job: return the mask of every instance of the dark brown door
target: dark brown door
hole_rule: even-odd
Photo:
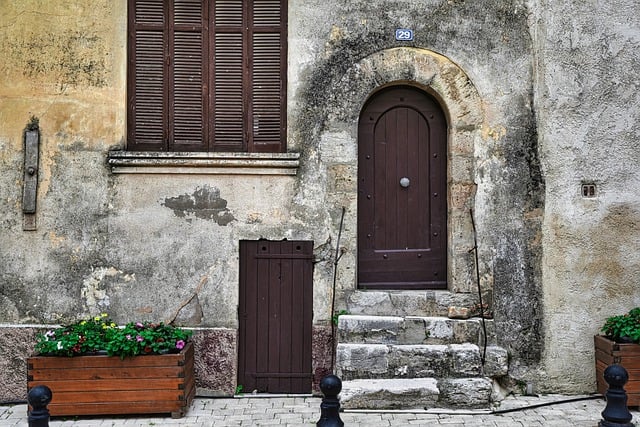
[[[312,315],[313,306],[312,267],[313,241],[240,241],[239,349],[238,382],[248,394],[253,391],[272,393],[310,393],[312,376],[311,357]]]
[[[447,217],[446,171],[447,167],[446,134],[447,126],[443,111],[435,100],[425,92],[409,86],[400,86],[386,89],[374,95],[364,106],[359,120],[358,147],[358,280],[360,288],[381,289],[446,289]]]

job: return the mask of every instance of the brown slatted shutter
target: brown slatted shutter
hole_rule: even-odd
[[[128,143],[129,150],[162,151],[223,151],[284,152],[286,147],[286,0],[130,0],[129,8]]]
[[[171,132],[169,150],[174,151],[208,151],[208,133],[206,127],[207,96],[206,91],[207,87],[205,83],[207,74],[207,36],[206,32],[207,10],[204,0],[175,0],[172,12],[172,39],[169,47],[172,55],[170,80],[172,84],[169,101],[170,111],[169,119]]]
[[[249,28],[251,33],[251,46],[249,62],[250,66],[250,80],[251,93],[249,97],[250,107],[249,125],[251,130],[250,144],[249,151],[262,152],[275,152],[284,150],[285,130],[285,115],[286,91],[284,70],[286,69],[286,25],[286,1],[276,0],[254,0],[250,18]]]
[[[128,82],[129,99],[128,130],[128,149],[146,151],[206,151],[208,147],[206,114],[207,86],[204,82],[207,75],[206,7],[202,0],[177,0],[170,2],[159,0],[130,0],[129,7],[130,30],[129,35],[130,58]]]
[[[245,15],[244,0],[215,1],[214,14],[214,26],[213,59],[214,69],[213,76],[212,113],[214,146],[214,151],[246,151],[245,138],[246,131],[244,118],[245,104],[244,96],[245,90],[244,66],[243,62],[245,38]]]
[[[285,72],[286,66],[286,0],[228,0],[215,2],[215,60],[213,108],[215,151],[279,152],[285,150],[286,130],[285,112],[286,94]]]
[[[166,115],[167,95],[166,87],[167,73],[165,63],[166,49],[166,10],[162,1],[150,0],[129,1],[129,53],[128,80],[128,150],[163,151],[167,149],[165,144],[168,134]]]

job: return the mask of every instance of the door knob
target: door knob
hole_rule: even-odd
[[[405,188],[409,187],[410,183],[410,182],[409,178],[405,177],[402,177],[400,180],[400,185],[404,188]]]

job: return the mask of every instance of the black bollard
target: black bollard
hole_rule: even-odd
[[[608,389],[605,395],[606,399],[606,407],[601,413],[603,420],[599,422],[598,427],[633,427],[632,416],[627,407],[627,394],[623,387],[627,382],[629,378],[628,373],[625,368],[620,365],[615,364],[607,367],[604,372],[604,379],[609,385]]]
[[[326,375],[320,382],[320,388],[324,396],[321,405],[321,417],[315,426],[320,427],[343,427],[344,425],[339,415],[340,405],[338,396],[342,388],[342,382],[339,377],[332,375]]]
[[[28,401],[32,408],[29,412],[28,417],[28,427],[49,427],[49,412],[47,405],[52,401],[52,392],[49,387],[43,385],[39,385],[32,388],[28,393]]]

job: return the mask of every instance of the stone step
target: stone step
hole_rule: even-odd
[[[475,378],[439,379],[431,378],[407,379],[362,379],[343,381],[340,397],[341,407],[345,409],[413,409],[436,408],[481,408],[490,406],[492,395],[492,382],[489,378],[479,377]]]
[[[451,307],[473,308],[478,306],[479,299],[477,295],[472,293],[459,293],[442,290],[411,291],[407,290],[401,291],[358,291],[351,294],[346,302],[346,311],[352,314],[365,315],[381,315],[406,317],[407,316],[424,316],[428,317],[441,316],[447,317]]]
[[[495,344],[495,332],[493,320],[484,319],[484,327],[480,318],[474,318],[465,320],[451,319],[444,317],[424,317],[412,316],[402,317],[396,316],[340,315],[338,323],[338,340],[342,343],[395,344],[452,344],[473,343],[480,346],[484,344],[484,331],[486,327],[489,344]]]
[[[508,368],[508,356],[506,350],[496,346],[487,347],[485,362],[483,367],[480,349],[476,344],[451,344],[403,345],[339,343],[336,352],[336,373],[342,380],[365,379],[421,378],[456,378],[485,376],[490,377],[499,377],[507,374]]]

